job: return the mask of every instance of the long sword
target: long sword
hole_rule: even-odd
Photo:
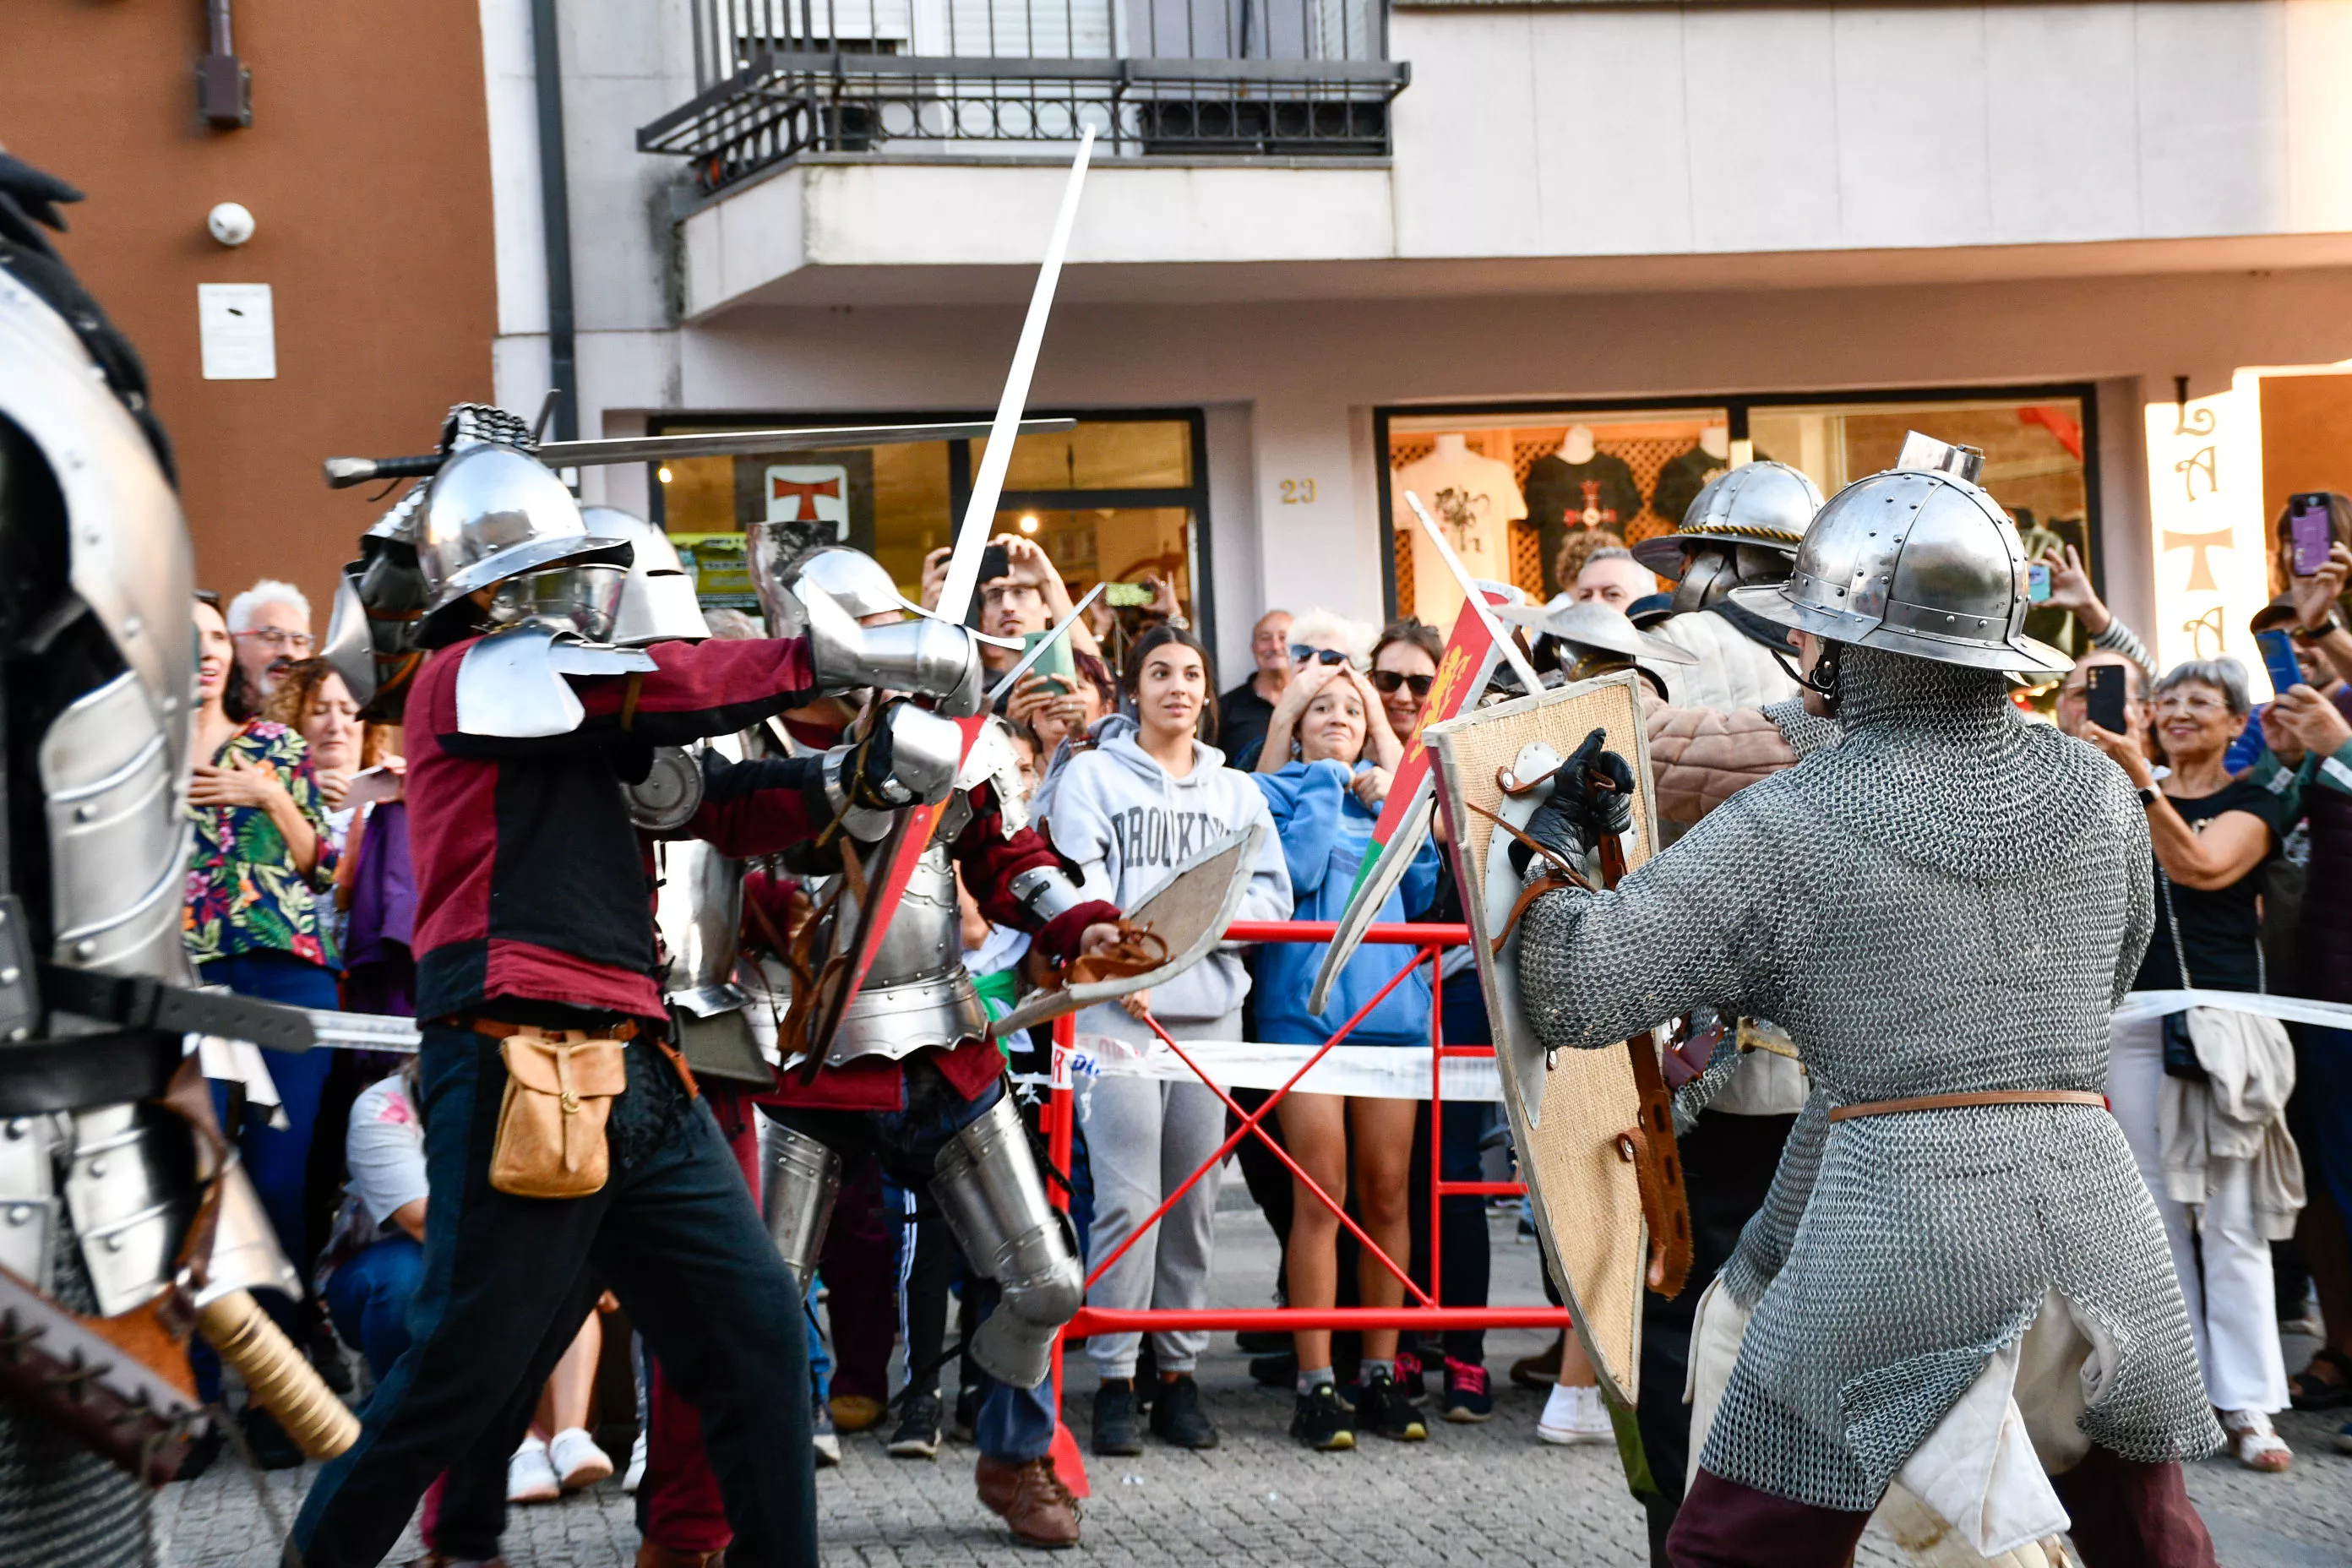
[[[1066,638],[1091,604],[1103,594],[1108,585],[1107,581],[1097,583],[1075,606],[1071,614],[1027,650],[1024,656],[987,694],[986,700],[991,707],[1003,699],[1045,652]]]
[[[958,623],[965,618],[977,585],[978,573],[1003,489],[1042,341],[1076,213],[1094,141],[1094,128],[1084,130],[986,447],[959,531],[936,608],[939,618]]]
[[[1402,494],[1462,591],[1467,603],[1473,607],[1530,695],[1545,689],[1541,679],[1520,649],[1514,637],[1494,614],[1475,583],[1416,494],[1407,489]]]

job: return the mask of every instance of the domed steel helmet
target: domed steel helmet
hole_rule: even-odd
[[[1731,469],[1710,481],[1693,500],[1676,531],[1643,540],[1632,547],[1637,562],[1654,573],[1677,583],[1673,609],[1685,613],[1708,607],[1736,586],[1774,584],[1786,577],[1803,532],[1823,502],[1818,487],[1801,470],[1777,461],[1757,460]]]
[[[486,617],[496,623],[532,618],[574,620],[581,635],[598,639],[608,627],[629,558],[628,540],[591,533],[572,496],[557,477],[533,457],[511,446],[485,443],[460,448],[443,464],[431,481],[415,529],[417,561],[427,588],[425,647],[452,639],[468,617],[451,608],[478,590],[499,585],[501,593]],[[583,568],[559,574],[546,570],[561,564]]]
[[[871,556],[847,546],[827,546],[783,558],[779,544],[787,542],[766,531],[751,531],[750,572],[772,637],[802,636],[807,631],[807,614],[802,599],[810,591],[823,592],[855,620],[888,612],[920,617],[928,613],[902,595],[887,570]]]
[[[609,639],[618,646],[641,647],[666,640],[702,640],[711,636],[696,592],[695,583],[666,531],[633,514],[606,505],[583,508],[583,519],[591,534],[628,540],[634,551]]]
[[[1974,448],[1950,446],[1914,433],[1907,436],[1895,468],[1851,483],[1822,507],[1803,536],[1793,571],[1785,584],[1733,590],[1732,601],[1769,621],[1835,641],[1990,670],[2058,673],[2072,668],[2070,658],[2021,632],[2027,607],[2027,554],[2013,524],[1992,498],[1974,482],[1983,454]]]

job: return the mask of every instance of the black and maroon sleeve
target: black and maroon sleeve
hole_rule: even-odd
[[[740,858],[776,854],[813,838],[831,818],[821,776],[822,757],[765,758],[737,763],[706,751],[703,756],[704,798],[695,816],[672,837],[697,838],[709,842],[729,856]]]

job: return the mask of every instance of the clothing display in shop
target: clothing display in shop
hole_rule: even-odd
[[[1431,626],[1450,626],[1463,601],[1459,587],[1402,497],[1408,489],[1418,497],[1473,578],[1503,582],[1510,581],[1509,524],[1529,515],[1510,464],[1470,451],[1463,435],[1439,434],[1432,454],[1393,473],[1393,526],[1410,532],[1414,588],[1413,614]]]
[[[1526,489],[1527,514],[1538,526],[1546,599],[1570,585],[1554,580],[1559,546],[1570,531],[1592,526],[1623,535],[1642,509],[1642,492],[1625,458],[1597,450],[1585,462],[1572,462],[1559,453],[1538,458],[1529,468]]]
[[[1679,526],[1689,506],[1709,481],[1730,469],[1729,457],[1709,452],[1702,443],[1668,460],[1660,469],[1651,495],[1651,510],[1671,526]],[[1759,451],[1756,456],[1762,459],[1766,455]]]

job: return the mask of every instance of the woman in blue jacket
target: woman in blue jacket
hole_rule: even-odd
[[[1296,722],[1297,757],[1276,771],[1255,773],[1280,835],[1298,921],[1335,921],[1347,904],[1391,782],[1390,771],[1364,760],[1369,724],[1386,723],[1378,700],[1360,673],[1347,664],[1318,689]],[[1303,1169],[1335,1200],[1344,1201],[1348,1181],[1348,1131],[1353,1128],[1358,1206],[1366,1233],[1393,1259],[1410,1256],[1409,1169],[1418,1101],[1292,1092],[1278,1107],[1286,1145]],[[1426,1429],[1394,1377],[1397,1330],[1366,1330],[1360,1388],[1352,1414],[1336,1393],[1328,1331],[1299,1331],[1295,1336],[1299,1373],[1292,1435],[1311,1448],[1352,1448],[1357,1426],[1399,1440],[1423,1439]],[[1414,949],[1366,945],[1343,968],[1325,1014],[1310,1014],[1306,1005],[1325,951],[1323,945],[1267,944],[1259,956],[1258,1028],[1268,1042],[1320,1045],[1417,958]],[[1292,1307],[1328,1308],[1336,1303],[1338,1217],[1302,1187],[1297,1191],[1286,1255],[1288,1301]],[[1415,968],[1357,1024],[1345,1045],[1409,1047],[1429,1045],[1433,991],[1425,968]],[[1398,921],[1431,901],[1441,865],[1435,847],[1425,843],[1379,913],[1381,922]],[[1360,1299],[1367,1307],[1394,1307],[1403,1300],[1401,1281],[1367,1252],[1360,1264]]]

